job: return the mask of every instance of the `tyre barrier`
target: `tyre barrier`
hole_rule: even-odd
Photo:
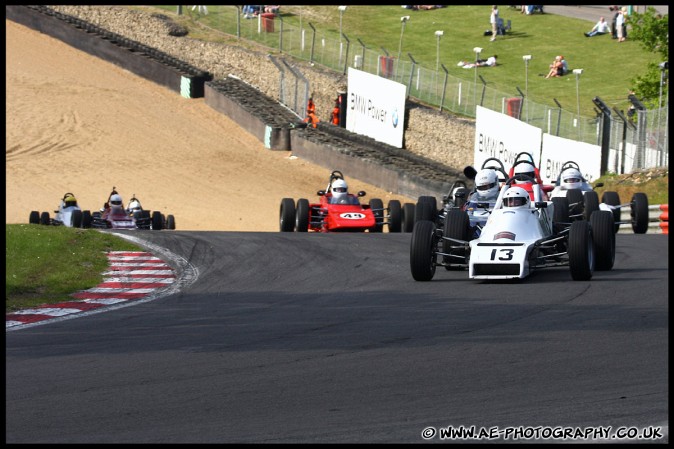
[[[165,86],[189,98],[204,97],[206,104],[229,117],[260,140],[268,149],[289,151],[314,163],[330,169],[337,167],[353,176],[394,193],[414,198],[423,195],[435,195],[439,202],[457,178],[466,179],[460,171],[402,149],[385,144],[326,123],[319,123],[317,128],[308,129],[298,116],[276,100],[270,98],[257,89],[235,77],[214,81],[209,73],[194,67],[158,50],[109,31],[83,20],[61,13],[42,5],[32,6],[6,5],[6,18],[60,40],[80,50],[115,64],[151,81]]]
[[[290,140],[290,130],[296,127],[300,122],[296,115],[289,110],[283,107],[276,101],[263,94],[255,88],[235,77],[230,77],[205,83],[204,98],[205,103],[215,110],[226,115],[240,126],[258,138],[268,149],[288,151],[291,149]]]
[[[187,98],[199,98],[204,96],[204,84],[212,79],[212,75],[158,50],[124,37],[72,16],[57,12],[44,5],[6,5],[6,18],[40,32],[60,40],[73,47],[119,66],[137,75],[175,91]]]
[[[666,234],[668,234],[668,204],[662,204],[658,206],[661,212],[659,216],[659,226],[661,233]]]

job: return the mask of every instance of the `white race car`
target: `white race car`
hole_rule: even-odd
[[[612,212],[614,219],[614,232],[618,232],[620,225],[625,224],[631,225],[634,233],[642,234],[647,232],[649,219],[648,204],[648,199],[645,193],[638,192],[634,193],[630,202],[622,204],[618,193],[614,191],[605,191],[600,200],[597,193],[582,175],[578,164],[573,161],[568,161],[563,164],[553,190],[550,194],[550,198],[566,197],[569,203],[570,215],[570,220],[588,219],[595,210],[602,210]],[[622,207],[630,207],[630,221],[621,221],[621,211]],[[603,183],[597,183],[595,187],[602,187]]]
[[[37,211],[30,211],[29,224],[36,224],[62,226],[81,228],[90,228],[92,224],[92,216],[90,210],[83,210],[78,206],[76,198],[72,193],[68,192],[63,197],[59,204],[58,208],[54,212],[55,214],[53,219],[47,211],[41,213]]]
[[[478,238],[472,238],[469,218],[465,210],[455,209],[449,211],[443,228],[437,227],[433,221],[422,220],[415,223],[410,248],[410,265],[413,278],[418,281],[431,281],[438,265],[450,269],[468,269],[470,279],[519,279],[527,277],[535,269],[558,266],[569,266],[573,280],[589,280],[595,270],[612,270],[615,258],[615,240],[613,214],[606,211],[595,211],[588,220],[569,221],[568,206],[564,197],[556,201],[541,201],[542,187],[531,177],[524,175],[516,175],[505,182],[487,221]],[[515,180],[533,183],[534,202],[526,190],[513,184]]]
[[[161,213],[160,211],[151,211],[143,208],[138,198],[134,194],[127,205],[126,210],[129,216],[137,220],[142,219],[151,219],[151,229],[156,230],[166,229],[171,230],[175,230],[175,217],[171,214],[166,215]]]

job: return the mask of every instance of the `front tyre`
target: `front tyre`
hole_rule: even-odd
[[[592,230],[596,263],[595,269],[599,271],[606,271],[612,269],[615,261],[615,238],[613,213],[609,211],[602,211],[600,210],[593,213],[590,217],[590,224]]]
[[[467,241],[471,240],[470,220],[466,212],[460,209],[450,209],[445,216],[444,231],[444,237]],[[456,242],[444,239],[442,241],[442,252],[451,256],[443,256],[443,262],[451,264],[467,264],[465,246]],[[444,267],[448,270],[457,268],[454,266],[446,266]]]
[[[417,281],[430,281],[434,276],[436,269],[436,251],[438,240],[435,234],[436,226],[432,221],[426,220],[422,220],[415,223],[412,234],[410,250],[410,267],[413,278]]]
[[[40,213],[37,211],[31,211],[30,213],[29,220],[29,224],[40,224]]]
[[[83,212],[80,210],[74,210],[71,215],[71,226],[75,228],[80,228],[82,227],[83,219]]]
[[[86,229],[91,228],[92,224],[92,215],[90,210],[85,210],[83,211],[82,222],[82,228]]]
[[[570,269],[573,280],[582,281],[591,279],[594,269],[595,264],[594,255],[594,245],[592,239],[591,227],[589,222],[584,220],[573,221],[570,227],[568,247],[568,256]]]
[[[370,232],[381,233],[383,229],[384,215],[384,208],[382,200],[377,198],[374,198],[369,201],[369,205],[375,219],[375,225]]]
[[[296,211],[295,224],[295,228],[296,232],[308,232],[309,224],[309,203],[307,199],[302,198],[297,200]]]
[[[162,215],[160,211],[153,211],[151,220],[152,224],[152,229],[156,231],[164,229],[163,228],[163,223],[164,221]]]

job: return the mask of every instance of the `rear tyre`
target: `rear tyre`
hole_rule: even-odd
[[[444,230],[444,237],[452,238],[467,241],[471,240],[470,231],[470,219],[465,211],[458,209],[450,209],[445,217]],[[444,239],[442,241],[442,252],[453,256],[443,256],[443,263],[463,264],[467,263],[466,258],[466,251],[465,247],[455,248],[461,244]],[[462,267],[450,266],[445,266],[446,270],[457,269],[462,269]]]
[[[465,188],[466,187],[462,187],[457,189],[458,190],[454,193],[455,199],[455,206],[461,208],[466,204],[470,193],[469,189]],[[463,193],[462,197],[458,194]]]
[[[403,203],[402,220],[402,228],[403,232],[408,233],[412,232],[413,230],[415,219],[415,203]]]
[[[615,235],[614,228],[613,213],[609,211],[600,211],[593,212],[590,218],[590,223],[592,231],[593,237],[595,257],[595,269],[598,271],[606,271],[612,269],[615,261]]]
[[[297,199],[296,210],[295,228],[296,232],[308,232],[309,222],[309,203],[307,199]]]
[[[426,220],[416,221],[412,234],[410,252],[410,267],[413,278],[417,281],[430,281],[433,277],[435,273],[437,256],[436,252],[437,244],[437,238],[435,235],[436,225],[431,221]]]
[[[74,210],[71,215],[71,226],[75,228],[80,228],[82,227],[83,219],[83,212],[80,210]]]
[[[375,219],[375,225],[370,232],[381,233],[383,229],[384,215],[384,208],[382,200],[377,198],[374,198],[369,201],[370,210],[371,209]]]
[[[649,219],[648,204],[648,200],[646,194],[637,192],[633,196],[630,204],[631,212],[630,211],[633,231],[637,234],[643,234],[647,232]]]
[[[152,224],[152,229],[156,231],[164,229],[163,228],[163,219],[162,215],[160,211],[153,211],[151,220]]]
[[[593,212],[599,210],[599,200],[597,192],[593,191],[587,191],[584,195],[584,204],[583,215],[585,220],[589,220]]]
[[[388,221],[388,231],[397,233],[401,232],[402,226],[402,207],[400,201],[396,200],[390,200],[388,204],[388,210],[389,214]]]
[[[566,196],[568,203],[569,214],[573,220],[581,219],[581,215],[583,214],[584,206],[584,200],[582,191],[578,189],[572,189],[566,191]]]
[[[42,212],[40,216],[40,224],[45,225],[50,225],[51,221],[50,215],[49,212],[45,212]]]
[[[295,203],[292,198],[283,198],[281,202],[280,209],[280,232],[292,232],[295,226],[296,212]]]
[[[415,209],[415,222],[423,220],[431,221],[437,224],[438,217],[437,200],[435,197],[429,196],[419,196]]]
[[[612,191],[607,191],[602,194],[601,202],[607,205],[614,206],[618,206],[622,203],[620,203],[619,193]],[[621,212],[620,208],[614,208],[612,211],[613,216],[615,225],[614,226],[614,232],[617,233],[620,226],[619,222],[621,221]]]
[[[31,211],[30,213],[29,220],[29,224],[40,224],[40,213],[37,211]]]
[[[570,219],[569,212],[569,203],[567,197],[552,197],[553,208],[553,231],[556,235],[561,232],[569,226]]]
[[[174,215],[170,214],[166,217],[166,225],[167,229],[171,230],[175,230],[175,220]]]
[[[569,234],[568,254],[570,270],[573,280],[580,281],[591,279],[594,269],[595,262],[594,259],[594,246],[592,240],[591,226],[588,221],[582,220],[578,220],[571,223]]]

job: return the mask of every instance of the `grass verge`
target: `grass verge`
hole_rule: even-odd
[[[624,175],[608,174],[598,179],[593,184],[595,185],[600,182],[605,185],[595,188],[600,198],[603,192],[608,191],[613,191],[617,192],[622,202],[625,203],[630,201],[634,193],[641,192],[647,194],[649,205],[664,204],[668,204],[668,168],[656,168],[652,169],[639,170],[633,173]]]
[[[6,313],[36,306],[72,300],[71,294],[94,287],[100,283],[108,266],[107,252],[115,250],[143,250],[138,246],[112,234],[100,232],[92,229],[79,229],[62,226],[50,226],[23,224],[6,224]]]

